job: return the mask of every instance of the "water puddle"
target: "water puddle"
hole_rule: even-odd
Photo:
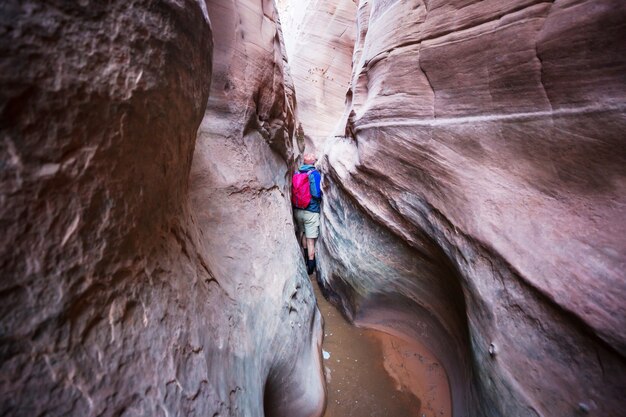
[[[349,324],[341,315],[321,294],[316,282],[312,279],[320,311],[324,318],[323,360],[328,392],[328,403],[324,417],[451,417],[451,402],[446,374],[442,367],[429,351],[419,344],[378,330],[358,328]]]

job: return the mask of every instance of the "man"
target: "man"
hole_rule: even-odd
[[[316,267],[315,250],[315,242],[319,235],[320,221],[320,209],[322,194],[320,185],[321,179],[321,174],[315,169],[316,158],[314,154],[306,153],[303,158],[304,164],[299,168],[299,172],[308,174],[311,198],[310,202],[306,208],[300,209],[294,206],[294,214],[301,237],[301,242],[304,249],[308,275],[312,274]]]

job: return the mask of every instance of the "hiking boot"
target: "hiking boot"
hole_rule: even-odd
[[[316,266],[316,262],[315,257],[313,260],[307,259],[307,272],[310,276],[315,270]]]

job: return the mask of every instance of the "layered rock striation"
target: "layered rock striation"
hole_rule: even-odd
[[[349,88],[351,73],[352,51],[355,40],[356,3],[352,0],[326,1],[304,0],[300,1],[278,0],[277,4],[281,11],[281,19],[286,35],[286,43],[290,64],[290,69],[298,97],[297,115],[300,126],[299,132],[308,150],[321,155],[326,138],[335,131],[338,121],[337,115],[343,112],[346,92]]]
[[[247,1],[115,1],[102,5],[91,2],[25,2],[9,0],[0,5],[0,152],[3,158],[0,173],[0,266],[2,273],[0,293],[0,414],[10,416],[42,415],[157,416],[223,415],[320,416],[324,395],[319,362],[320,320],[295,240],[285,188],[287,168],[292,164],[293,90],[286,89],[280,33],[272,3]]]
[[[215,35],[213,79],[208,105],[199,129],[190,180],[192,206],[198,226],[203,233],[201,249],[219,282],[214,301],[221,311],[215,313],[215,321],[229,325],[216,328],[212,334],[222,338],[223,350],[213,357],[215,379],[225,393],[243,387],[236,396],[248,402],[245,407],[230,410],[230,415],[273,416],[319,416],[323,411],[325,394],[320,360],[321,338],[321,318],[294,233],[288,181],[295,166],[295,95],[289,73],[284,70],[284,45],[273,2],[220,0],[208,5]]]
[[[626,245],[626,146],[622,136],[626,123],[626,60],[623,53],[626,7],[620,1],[362,1],[358,4],[352,78],[340,130],[326,143],[323,237],[320,256],[320,278],[329,294],[355,322],[391,328],[426,342],[445,366],[451,383],[454,416],[497,416],[620,415],[625,405],[622,394],[626,385],[626,282],[624,272]]]

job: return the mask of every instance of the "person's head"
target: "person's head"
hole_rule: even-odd
[[[310,165],[314,165],[315,164],[317,160],[314,154],[310,153],[306,153],[305,155],[304,153],[303,160],[304,164]]]

